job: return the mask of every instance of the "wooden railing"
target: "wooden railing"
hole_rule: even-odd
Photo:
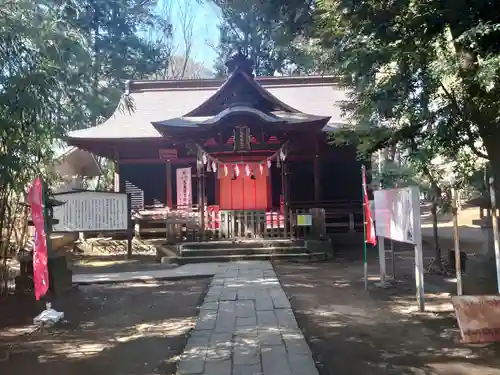
[[[358,232],[363,230],[363,221],[362,204],[361,200],[337,200],[333,201],[322,201],[316,202],[312,201],[294,202],[290,203],[292,208],[314,207],[315,206],[324,208],[325,212],[325,223],[326,231],[330,233],[335,233]]]
[[[202,229],[198,213],[189,213],[171,212],[165,218],[167,240],[172,243],[183,241],[226,240],[281,238],[288,238],[325,237],[324,210],[320,209],[303,210],[299,209],[290,211],[288,215],[279,211],[223,210],[216,212],[206,210],[205,215],[205,225]]]
[[[363,227],[362,216],[362,201],[346,201],[292,202],[289,210],[290,214],[287,219],[282,210],[277,209],[269,211],[245,211],[241,210],[213,211],[210,206],[205,210],[204,223],[204,231],[199,231],[202,224],[199,215],[198,206],[194,205],[187,209],[183,207],[163,208],[157,207],[139,211],[134,216],[136,224],[136,235],[150,233],[161,235],[166,232],[166,236],[173,241],[184,238],[194,241],[205,239],[260,238],[279,238],[304,237],[308,235],[308,226],[297,226],[297,214],[304,214],[317,210],[323,210],[325,216],[322,220],[325,233],[347,233],[362,232]]]

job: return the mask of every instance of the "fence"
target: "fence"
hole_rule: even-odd
[[[337,200],[335,201],[305,202],[292,202],[291,206],[294,209],[304,209],[307,207],[318,206],[324,208],[325,216],[325,227],[327,232],[332,233],[340,233],[359,232],[363,230],[363,221],[362,204],[361,200]]]
[[[205,210],[204,225],[203,229],[197,212],[185,211],[171,211],[166,214],[165,222],[166,226],[166,237],[169,242],[173,243],[181,241],[199,241],[225,239],[232,239],[236,240],[249,239],[325,237],[324,210],[319,208],[290,210],[288,215],[280,211],[226,210],[218,210],[215,206],[210,206]]]

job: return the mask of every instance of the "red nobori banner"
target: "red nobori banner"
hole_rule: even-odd
[[[35,228],[33,258],[33,275],[35,298],[38,300],[47,293],[49,286],[48,263],[48,255],[47,242],[45,230],[44,205],[43,196],[43,184],[41,178],[37,177],[33,182],[28,192],[27,199],[31,207],[32,219]]]
[[[463,343],[483,343],[496,341],[500,341],[500,296],[495,295],[481,296],[456,296],[452,297],[452,303],[455,310],[458,323],[461,333]]]

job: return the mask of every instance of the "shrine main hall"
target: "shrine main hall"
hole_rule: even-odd
[[[130,108],[119,107],[111,117],[99,125],[69,133],[66,140],[71,145],[115,162],[115,190],[131,194],[133,208],[138,212],[145,211],[206,210],[208,206],[220,211],[236,211],[283,212],[288,210],[319,208],[325,209],[327,232],[352,232],[362,230],[362,216],[360,163],[354,146],[334,145],[335,131],[347,124],[342,116],[341,104],[349,98],[334,76],[254,77],[251,62],[238,53],[227,62],[228,79],[164,80],[129,81],[126,85],[125,96]]]

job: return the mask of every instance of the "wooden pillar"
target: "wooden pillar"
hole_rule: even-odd
[[[120,179],[119,168],[119,164],[116,160],[114,163],[114,176],[113,180],[114,184],[114,192],[120,192]]]
[[[202,161],[198,156],[197,160],[197,164],[198,192],[198,204],[200,227],[200,231],[201,239],[204,239],[205,220],[204,211],[205,202],[204,185],[204,166]]]
[[[220,182],[218,177],[220,172],[220,171],[217,170],[214,174],[214,197],[215,205],[219,205],[220,203]]]
[[[172,164],[170,160],[168,160],[166,164],[166,201],[167,205],[171,210],[173,206],[173,199],[172,195],[173,187],[172,168]]]
[[[281,165],[282,173],[283,196],[284,204],[284,236],[287,237],[290,230],[289,225],[289,192],[288,185],[289,187],[288,178],[289,178],[288,174],[287,161],[282,161]]]
[[[113,180],[114,184],[114,191],[116,192],[120,192],[120,179],[119,156],[119,152],[116,146],[113,150],[114,160],[114,176]]]
[[[313,161],[314,183],[314,199],[316,206],[321,200],[321,173],[319,155],[319,146],[318,142],[319,142],[318,138],[315,138],[315,153]]]

